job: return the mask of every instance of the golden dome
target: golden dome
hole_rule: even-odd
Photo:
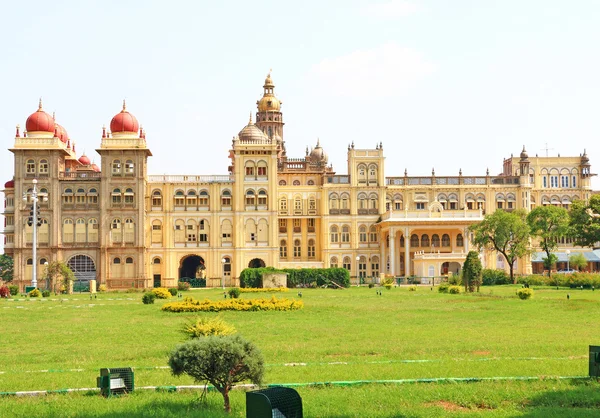
[[[241,140],[267,140],[268,138],[263,131],[258,128],[252,121],[252,114],[250,114],[250,120],[248,124],[238,133],[238,138]]]
[[[280,112],[281,102],[274,95],[270,94],[265,94],[258,103],[258,108],[259,112],[273,111]]]

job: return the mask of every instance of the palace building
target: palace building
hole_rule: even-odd
[[[236,285],[240,272],[247,267],[272,266],[280,268],[346,267],[356,284],[357,277],[402,276],[435,277],[458,272],[470,248],[469,226],[495,210],[531,209],[538,205],[561,205],[568,208],[574,199],[588,199],[591,194],[590,163],[586,153],[576,157],[530,157],[524,148],[518,157],[504,158],[501,175],[451,176],[442,175],[386,177],[383,143],[371,149],[347,148],[347,174],[338,174],[328,162],[328,155],[318,142],[299,159],[286,156],[283,114],[270,73],[265,80],[263,97],[257,102],[257,112],[231,141],[229,175],[148,175],[147,166],[151,145],[136,118],[125,106],[112,118],[109,129],[103,128],[98,151],[101,163],[95,166],[86,155],[79,156],[66,130],[40,106],[27,118],[24,131],[17,125],[12,152],[14,156],[14,178],[4,185],[4,252],[14,257],[15,281],[23,287],[31,283],[34,263],[38,265],[38,283],[43,287],[43,265],[56,260],[66,261],[80,280],[94,279],[110,288],[173,286],[179,278],[205,278],[207,286]],[[40,220],[36,238],[37,259],[33,259],[33,227],[28,224],[34,185],[39,197]],[[481,256],[485,267],[507,269],[502,257],[488,251]],[[517,261],[516,272],[526,274],[539,268],[534,259],[526,258]]]

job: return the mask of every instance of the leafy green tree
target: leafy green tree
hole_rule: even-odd
[[[477,287],[477,292],[479,292],[482,281],[482,270],[483,270],[481,262],[479,258],[479,254],[475,251],[469,251],[465,260],[462,271],[463,283],[465,287],[465,292],[473,292]]]
[[[522,210],[518,210],[513,212],[507,212],[499,209],[493,213],[485,216],[484,220],[469,227],[474,234],[473,242],[480,250],[484,248],[490,250],[494,250],[503,255],[509,265],[511,281],[515,282],[514,273],[514,263],[519,257],[523,257],[531,252],[529,248],[530,229],[526,221],[526,212]]]
[[[539,245],[546,254],[544,261],[544,266],[548,271],[548,277],[551,277],[551,272],[552,266],[557,262],[557,256],[552,253],[558,247],[557,243],[558,239],[568,235],[569,231],[569,215],[567,210],[561,207],[550,205],[535,207],[527,216],[527,220],[530,230],[532,236],[539,238]]]
[[[224,399],[224,408],[227,413],[231,411],[229,392],[235,383],[248,380],[255,384],[261,384],[264,373],[264,363],[263,356],[255,345],[239,336],[212,336],[191,340],[177,346],[170,354],[168,362],[173,374],[177,376],[184,374],[191,376],[196,382],[201,383],[207,382],[213,385],[222,395]]]
[[[592,195],[587,204],[583,201],[577,200],[573,202],[570,212],[570,221],[571,233],[577,245],[585,247],[593,247],[596,242],[600,241],[600,195]]]
[[[70,288],[70,283],[76,278],[73,272],[67,264],[61,261],[54,261],[47,265],[45,272],[45,278],[50,280],[51,285],[55,289],[63,287],[66,292],[69,292]]]
[[[586,258],[585,257],[582,253],[576,253],[578,254],[574,254],[569,257],[569,263],[570,267],[577,268],[575,269],[581,270],[587,267],[588,263]]]
[[[0,279],[6,282],[11,282],[13,279],[14,269],[13,258],[5,254],[1,254],[0,257]]]

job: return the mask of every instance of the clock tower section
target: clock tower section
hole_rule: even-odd
[[[263,87],[264,91],[263,96],[257,103],[258,112],[256,114],[256,126],[263,131],[267,137],[274,140],[277,145],[278,155],[279,160],[286,156],[285,143],[283,139],[283,126],[284,126],[281,109],[282,102],[274,95],[274,84],[272,80],[270,71],[265,80]]]

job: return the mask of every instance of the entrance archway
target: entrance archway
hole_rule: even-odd
[[[74,291],[89,291],[89,284],[90,280],[96,280],[96,269],[95,264],[92,258],[86,255],[75,255],[68,260],[67,265],[73,272],[75,277],[74,286]]]
[[[262,259],[256,258],[250,261],[248,265],[249,268],[262,268],[266,267],[266,266],[265,262]]]
[[[181,262],[179,270],[179,278],[188,278],[192,279],[205,277],[205,271],[206,267],[203,258],[197,255],[190,255],[181,259]]]
[[[442,274],[448,274],[450,273],[454,275],[458,275],[461,269],[461,264],[457,262],[444,262],[442,265]]]

